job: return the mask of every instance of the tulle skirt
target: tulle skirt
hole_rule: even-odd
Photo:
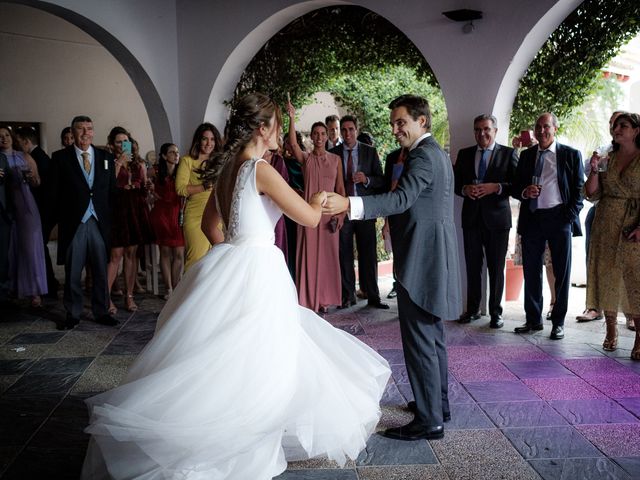
[[[86,431],[92,435],[83,470],[83,478],[148,479],[270,479],[286,469],[286,462],[325,455],[343,465],[347,457],[355,459],[380,418],[379,402],[390,374],[387,362],[368,346],[297,304],[297,294],[280,250],[272,245],[220,245],[213,249],[187,273],[159,316],[155,336],[135,361],[120,387],[88,399],[92,419]]]

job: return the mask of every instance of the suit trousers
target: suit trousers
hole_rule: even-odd
[[[482,294],[482,272],[483,258],[486,258],[487,268],[489,275],[489,314],[493,317],[502,314],[501,302],[504,289],[504,273],[506,254],[508,246],[509,229],[491,230],[482,225],[471,228],[463,228],[464,249],[465,255],[467,279],[467,313],[474,314],[479,311]]]
[[[450,412],[448,398],[448,364],[443,321],[421,308],[412,301],[407,291],[402,284],[397,282],[397,293],[399,318],[404,356],[409,379],[416,403],[417,412],[414,420],[426,426],[436,426],[443,425],[443,411]]]
[[[360,287],[366,294],[369,302],[376,302],[380,300],[379,290],[377,280],[376,219],[350,221],[347,217],[340,231],[339,244],[339,251],[342,286],[342,302],[355,298],[354,240],[354,234],[358,253],[358,271]]]
[[[52,231],[55,226],[55,221],[41,217],[41,224],[43,239],[45,262],[47,279],[48,291],[48,295],[56,295],[57,292],[58,282],[54,274],[52,262],[47,245]]]
[[[540,325],[542,321],[543,298],[542,291],[542,272],[545,243],[549,244],[555,281],[556,300],[551,312],[551,320],[554,326],[563,326],[567,310],[570,283],[572,230],[570,221],[564,218],[564,205],[559,206],[534,212],[531,221],[526,231],[522,233],[522,248],[525,295],[525,303],[526,323],[530,325]]]
[[[92,275],[92,312],[95,319],[107,314],[109,302],[109,296],[107,284],[107,257],[105,244],[99,229],[98,224],[93,216],[85,223],[81,223],[78,227],[66,253],[65,266],[65,281],[63,302],[66,310],[74,319],[79,319],[82,313],[84,300],[81,282],[82,271],[87,261],[91,265]]]

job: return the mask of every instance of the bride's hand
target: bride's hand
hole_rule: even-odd
[[[325,191],[321,191],[314,194],[312,196],[309,203],[312,205],[317,204],[321,207],[325,205],[327,198],[327,194]]]

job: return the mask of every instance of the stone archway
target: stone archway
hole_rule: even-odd
[[[154,139],[172,139],[171,130],[167,113],[156,87],[149,76],[136,57],[113,35],[107,30],[90,19],[67,8],[47,2],[34,0],[7,0],[3,3],[16,4],[34,8],[51,14],[74,25],[93,38],[109,52],[122,67],[132,82],[142,101],[147,113]]]

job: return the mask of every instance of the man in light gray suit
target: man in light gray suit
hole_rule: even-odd
[[[450,418],[448,399],[447,358],[444,333],[443,320],[458,318],[462,310],[457,241],[453,214],[454,176],[450,160],[430,134],[431,116],[427,99],[412,95],[403,95],[390,102],[390,119],[394,135],[401,146],[410,150],[397,186],[392,192],[373,196],[345,198],[330,192],[322,213],[337,214],[348,210],[352,219],[388,217],[397,279],[398,309],[406,366],[415,399],[415,419],[407,425],[386,430],[383,435],[402,440],[436,439],[444,436],[443,422]]]

